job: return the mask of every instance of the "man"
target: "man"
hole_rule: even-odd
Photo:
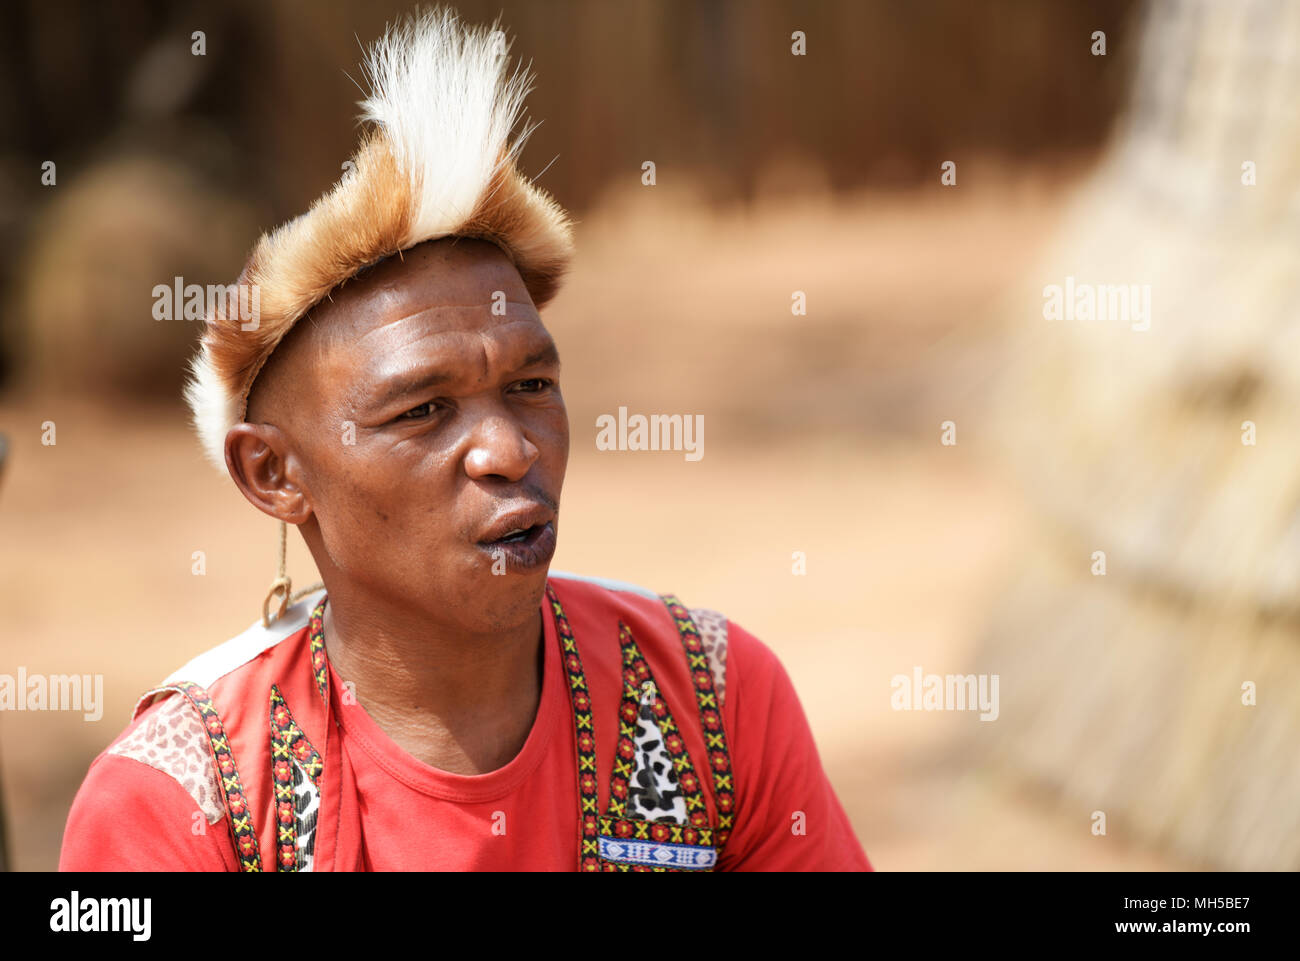
[[[70,812],[61,861],[63,869],[304,870],[556,870],[871,869],[824,774],[800,703],[781,665],[763,644],[725,617],[629,586],[549,573],[570,439],[556,348],[537,311],[553,296],[571,251],[570,223],[557,204],[517,173],[510,136],[528,78],[504,78],[504,58],[492,32],[463,29],[451,13],[435,10],[391,31],[367,57],[373,93],[363,106],[373,126],[355,159],[356,170],[307,213],[259,242],[241,279],[261,292],[255,323],[224,311],[208,319],[189,394],[201,438],[254,506],[303,534],[327,588],[292,606],[284,571],[271,590],[281,613],[194,660],[141,700],[131,725],[93,764]]]

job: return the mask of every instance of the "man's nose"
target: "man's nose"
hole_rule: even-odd
[[[520,424],[510,417],[497,414],[485,417],[476,424],[464,460],[466,474],[473,479],[500,478],[513,483],[521,481],[540,455],[539,449],[529,440]]]

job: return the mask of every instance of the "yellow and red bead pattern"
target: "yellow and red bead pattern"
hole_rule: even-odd
[[[327,693],[328,687],[328,665],[324,640],[323,615],[328,598],[326,594],[310,614],[309,629],[309,640],[311,663],[318,691],[323,701],[328,703]]]
[[[578,781],[580,829],[579,871],[598,872],[601,868],[599,853],[598,790],[594,726],[590,693],[583,670],[575,638],[558,597],[548,583],[546,591],[553,613],[560,642],[574,716],[578,763],[577,777]]]
[[[276,805],[277,837],[277,871],[282,872],[297,872],[299,859],[298,844],[298,820],[295,803],[293,768],[295,763],[301,766],[315,788],[319,791],[323,763],[320,755],[294,720],[277,685],[272,685],[270,697],[271,759]]]
[[[732,769],[722,717],[719,708],[712,674],[700,635],[689,612],[674,595],[660,595],[673,617],[685,650],[697,698],[714,791],[714,801],[717,812],[716,847],[720,855],[733,826],[735,814],[735,800]]]
[[[243,872],[262,872],[260,849],[256,832],[226,733],[210,696],[205,689],[191,682],[181,682],[173,688],[187,697],[200,713],[217,768],[224,797],[227,815],[231,825],[236,854]]]

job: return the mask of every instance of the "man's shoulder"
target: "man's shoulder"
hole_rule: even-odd
[[[308,626],[312,612],[324,593],[323,589],[301,599],[270,625],[265,627],[259,620],[240,633],[202,652],[172,672],[153,689],[142,696],[136,707],[134,716],[138,717],[142,711],[167,694],[169,689],[186,681],[209,691],[219,682],[228,679],[259,659],[274,654],[282,643],[299,634]]]
[[[200,653],[141,696],[126,727],[93,762],[79,796],[81,808],[94,807],[109,796],[129,791],[155,799],[164,782],[154,780],[161,773],[181,788],[211,826],[224,818],[223,794],[209,747],[211,732],[195,703],[178,691],[187,682],[216,695],[228,707],[237,707],[244,686],[263,695],[266,685],[257,666],[281,652],[291,656],[294,651],[280,645],[304,631],[323,592],[317,592],[300,600],[268,627],[257,622],[235,636]],[[222,712],[227,722],[238,711]],[[274,665],[262,665],[272,671]]]
[[[174,696],[146,707],[96,760],[118,757],[136,761],[172,778],[190,795],[211,825],[224,815],[219,785],[208,749],[208,733],[199,714],[185,697]]]
[[[72,802],[65,827],[58,869],[78,871],[131,870],[233,870],[226,833],[217,827],[227,817],[222,786],[207,749],[207,735],[201,719],[185,697],[174,697],[146,708],[94,759]]]
[[[565,571],[551,570],[548,575],[548,581],[558,581],[561,585],[589,595],[596,594],[607,595],[615,599],[639,598],[656,602],[660,601],[660,595],[653,590],[625,581],[611,578],[579,574]]]
[[[674,594],[657,592],[630,582],[603,577],[583,575],[560,571],[552,571],[549,576],[551,585],[557,587],[564,597],[581,605],[591,605],[605,608],[622,619],[629,615],[642,619],[653,618],[668,626],[675,620],[684,622],[687,629],[696,628],[701,634],[721,632],[725,637],[727,618],[712,609],[700,607],[687,607]]]
[[[740,655],[747,659],[757,656],[765,662],[771,653],[762,642],[734,623],[728,616],[710,607],[688,606],[672,594],[662,594],[630,582],[608,578],[553,571],[549,577],[559,580],[562,590],[588,600],[598,599],[623,613],[653,613],[666,619],[675,618],[674,605],[687,615],[686,627],[697,632],[712,674],[721,705],[725,703],[729,653],[739,644]],[[652,634],[643,639],[651,645],[661,641],[679,645],[678,641]]]
[[[124,812],[129,812],[132,825],[128,835],[152,825],[168,836],[181,836],[193,829],[200,815],[204,825],[199,834],[225,819],[222,788],[207,747],[208,737],[201,717],[186,698],[177,694],[139,708],[124,729],[93,759],[72,803],[65,829],[60,861],[60,870],[145,870],[163,867],[144,863],[145,854],[122,841],[118,827]]]

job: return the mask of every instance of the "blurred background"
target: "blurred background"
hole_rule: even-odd
[[[1300,858],[1295,582],[1300,573],[1295,216],[1297,11],[1287,3],[1065,2],[682,0],[458,3],[468,21],[500,21],[537,78],[523,167],[578,218],[578,254],[569,283],[543,316],[562,349],[573,439],[556,568],[632,581],[726,613],[776,650],[800,693],[829,775],[873,864],[881,870],[1295,868]],[[0,43],[0,425],[10,449],[0,474],[0,673],[103,673],[104,719],[59,712],[0,712],[0,788],[11,868],[53,869],[68,808],[89,763],[127,723],[136,696],[188,659],[250,625],[275,571],[276,527],[203,460],[179,394],[198,324],[152,318],[156,283],[232,283],[258,234],[301,212],[337,179],[356,142],[360,49],[410,6],[394,3],[11,3]],[[705,456],[597,451],[595,417],[618,410],[705,415]],[[924,673],[999,675],[1002,700],[994,723],[967,711],[894,711],[891,678]],[[1079,283],[1151,285],[1151,330],[1105,320],[1044,317],[1045,286]],[[291,534],[288,569],[300,587],[316,579],[306,547]]]

